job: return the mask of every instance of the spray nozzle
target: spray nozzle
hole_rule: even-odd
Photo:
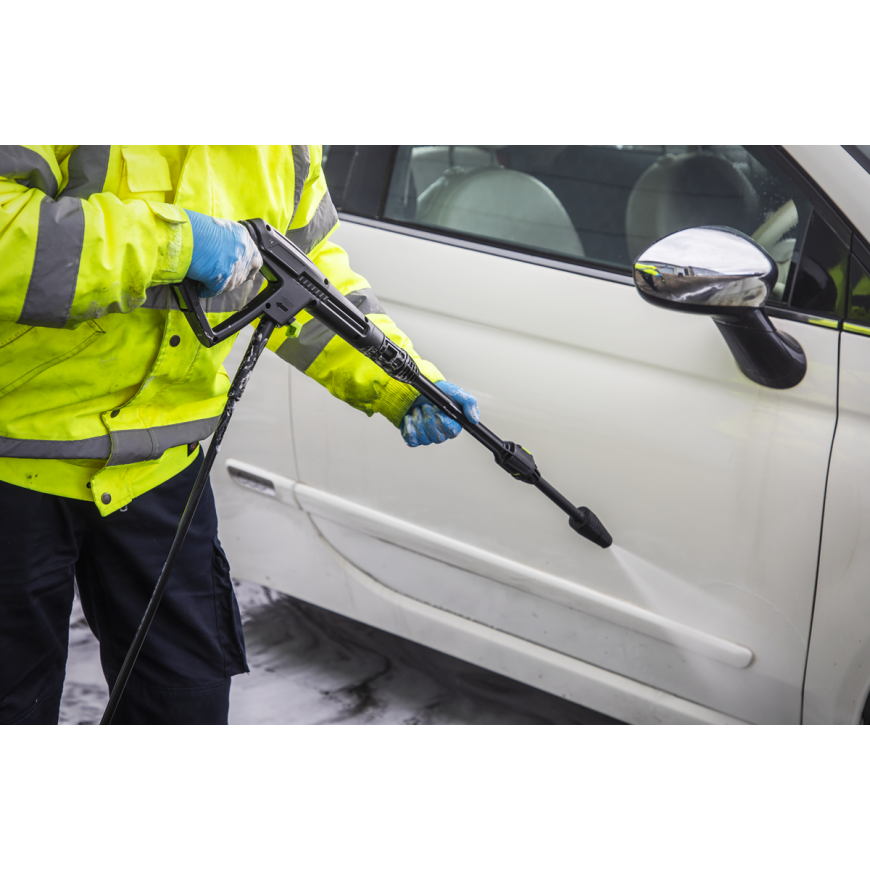
[[[569,519],[569,525],[579,534],[601,547],[606,549],[612,544],[613,539],[596,515],[586,507],[578,507],[574,516]]]

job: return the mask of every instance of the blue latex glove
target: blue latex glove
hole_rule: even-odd
[[[409,446],[413,447],[443,442],[460,434],[462,427],[429,402],[424,396],[420,395],[411,406],[402,420],[401,429],[402,437]],[[465,415],[472,423],[479,423],[480,417],[476,399],[456,385],[443,380],[436,383],[440,390],[462,406]]]
[[[238,223],[229,220],[213,218],[193,211],[185,210],[190,220],[193,236],[193,248],[191,264],[186,276],[201,282],[200,297],[211,297],[234,289],[253,276],[263,264],[262,258],[248,231]]]

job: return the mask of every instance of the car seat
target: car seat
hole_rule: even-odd
[[[455,166],[444,173],[420,195],[417,203],[416,222],[529,247],[561,253],[580,258],[584,255],[583,247],[565,208],[549,188],[533,176],[496,165],[471,169]]]
[[[751,235],[761,221],[758,196],[747,178],[735,165],[724,158],[711,153],[696,152],[684,154],[663,156],[645,171],[637,181],[629,197],[626,209],[625,226],[629,252],[632,261],[656,241],[678,230],[705,225],[725,225]]]
[[[639,178],[663,153],[661,149],[656,153],[646,148],[631,148],[619,149],[612,146],[599,146],[573,145],[566,148],[558,155],[549,169],[544,171],[529,170],[554,192],[566,209],[583,244],[587,258],[607,266],[623,268],[630,264],[625,235],[625,215],[629,196]]]

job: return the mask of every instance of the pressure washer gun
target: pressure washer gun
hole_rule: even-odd
[[[259,318],[258,324],[228,393],[227,403],[217,425],[154,591],[114,684],[101,724],[110,724],[140,650],[155,615],[173,567],[203,493],[235,405],[239,401],[255,365],[275,328],[292,325],[295,318],[303,309],[399,381],[411,385],[493,453],[496,463],[518,480],[534,485],[568,515],[570,528],[604,549],[610,546],[613,540],[591,509],[575,506],[542,478],[531,454],[515,443],[503,441],[482,424],[469,422],[461,407],[422,374],[411,356],[396,344],[330,285],[329,281],[297,246],[261,219],[242,221],[263,256],[266,285],[245,307],[212,328],[202,307],[197,282],[187,279],[175,287],[182,310],[201,343],[210,348]]]
[[[484,425],[470,422],[460,406],[421,373],[411,355],[397,345],[340,293],[298,247],[260,218],[241,222],[250,233],[264,260],[263,272],[268,285],[241,310],[216,327],[210,327],[193,282],[185,282],[177,287],[186,315],[199,340],[206,346],[212,346],[258,318],[273,329],[291,324],[303,309],[397,380],[410,385],[465,429],[474,438],[491,451],[497,464],[514,477],[539,489],[568,515],[571,529],[605,549],[613,540],[596,515],[589,508],[575,506],[543,479],[532,455],[518,444],[502,440]]]

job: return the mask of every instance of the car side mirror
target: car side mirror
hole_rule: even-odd
[[[788,334],[777,331],[762,308],[777,280],[778,267],[764,249],[749,237],[731,228],[705,226],[678,231],[654,243],[635,261],[633,274],[635,285],[645,300],[657,306],[690,313],[710,315],[726,341],[741,371],[753,381],[767,387],[784,389],[796,386],[805,376],[807,365],[805,355],[799,343]]]

